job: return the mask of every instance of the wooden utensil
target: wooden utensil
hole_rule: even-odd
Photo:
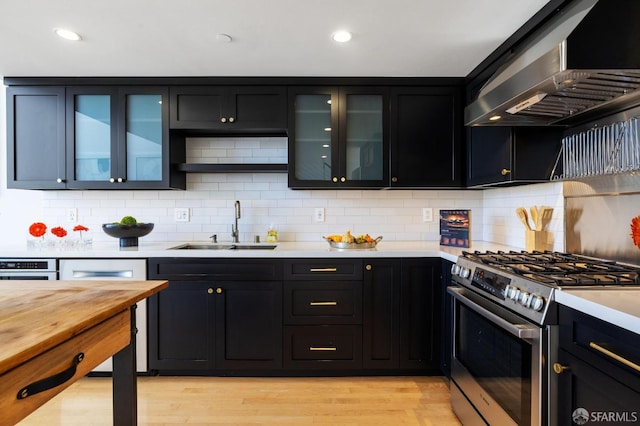
[[[519,207],[517,208],[516,209],[516,213],[518,217],[521,221],[527,230],[531,230],[526,209],[523,207]]]
[[[552,208],[548,206],[542,206],[539,214],[540,218],[541,230],[546,228],[550,222],[553,212],[553,208]]]
[[[531,217],[531,218],[533,222],[534,230],[541,230],[539,221],[540,217],[538,208],[535,205],[530,207]]]

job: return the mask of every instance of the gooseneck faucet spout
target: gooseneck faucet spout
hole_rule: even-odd
[[[235,243],[239,243],[239,236],[238,221],[241,217],[241,212],[240,201],[235,201],[235,225],[232,225],[232,234],[233,242]]]

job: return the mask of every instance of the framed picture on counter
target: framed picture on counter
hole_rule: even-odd
[[[440,245],[464,248],[469,248],[470,224],[470,210],[463,210],[458,209],[454,210],[440,210]]]

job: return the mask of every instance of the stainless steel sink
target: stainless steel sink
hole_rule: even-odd
[[[168,250],[241,250],[272,250],[276,248],[278,244],[243,244],[203,243],[185,243],[180,245],[168,248]]]

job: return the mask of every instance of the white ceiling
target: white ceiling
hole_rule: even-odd
[[[333,76],[458,77],[465,76],[544,5],[546,0],[196,0],[0,0],[0,76]],[[64,27],[80,33],[84,39],[79,42],[68,42],[54,35],[53,27]],[[338,45],[329,38],[336,29],[348,29],[355,35],[350,43]],[[228,33],[234,39],[229,44],[215,41],[218,33]]]

